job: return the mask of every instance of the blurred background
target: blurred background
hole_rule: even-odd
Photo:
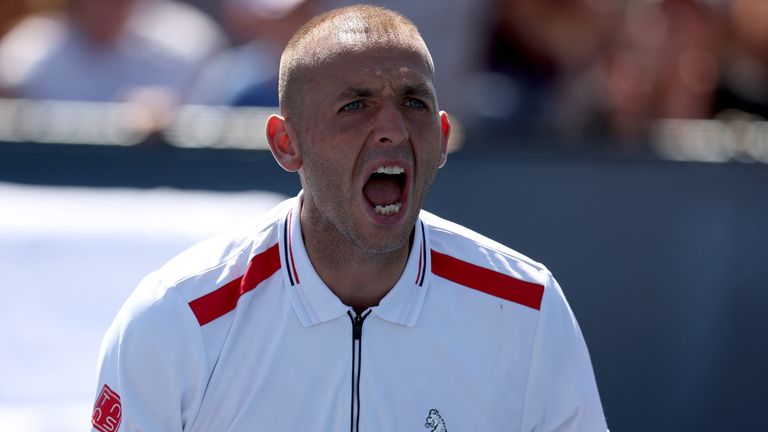
[[[548,265],[563,286],[587,339],[610,428],[615,431],[768,431],[768,342],[768,53],[768,0],[394,0],[373,2],[402,12],[418,25],[435,59],[439,101],[456,125],[448,163],[440,173],[425,208],[492,237]],[[335,0],[1,0],[0,5],[0,431],[87,431],[96,387],[96,360],[101,337],[124,300],[142,277],[185,248],[234,224],[245,223],[283,198],[299,192],[298,178],[279,169],[266,148],[264,122],[277,103],[276,80],[280,51],[296,28],[316,13],[354,2]]]

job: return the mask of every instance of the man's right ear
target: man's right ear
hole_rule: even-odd
[[[300,150],[298,144],[294,138],[296,135],[289,131],[290,125],[288,125],[286,119],[278,115],[273,114],[267,119],[266,126],[266,136],[273,156],[280,166],[287,171],[292,172],[298,171],[302,167],[303,163]]]

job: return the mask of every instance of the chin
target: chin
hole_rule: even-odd
[[[361,236],[357,244],[364,250],[367,255],[380,255],[394,252],[404,247],[408,247],[415,222],[415,218],[409,218],[396,226],[390,225],[383,226],[379,225],[375,226],[373,230],[366,235]]]

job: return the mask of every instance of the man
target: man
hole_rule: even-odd
[[[431,56],[413,24],[391,10],[357,5],[315,17],[293,36],[281,58],[279,90],[281,116],[270,117],[266,132],[274,156],[283,169],[298,171],[304,191],[255,223],[248,231],[220,236],[189,249],[143,280],[105,337],[93,424],[98,431],[410,431],[606,431],[590,361],[581,333],[557,283],[542,265],[475,233],[419,209],[439,167],[445,163],[450,124],[445,113],[437,109]]]

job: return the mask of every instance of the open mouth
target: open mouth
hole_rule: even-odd
[[[404,168],[400,166],[380,166],[369,178],[363,187],[363,194],[376,213],[383,216],[391,216],[396,215],[401,211],[404,191],[406,183],[406,176]]]

